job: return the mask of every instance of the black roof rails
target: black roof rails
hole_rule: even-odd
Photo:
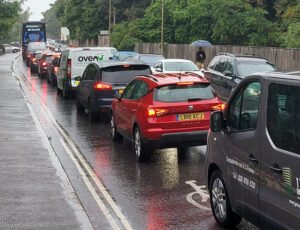
[[[157,82],[159,81],[154,77],[151,75],[139,75],[141,76],[149,78]]]

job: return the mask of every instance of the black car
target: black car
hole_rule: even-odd
[[[60,55],[57,55],[53,56],[53,58],[51,64],[50,62],[47,70],[47,82],[51,84],[52,86],[56,86],[57,82],[57,75],[59,70],[60,60]]]
[[[90,121],[97,121],[100,115],[107,115],[110,110],[113,98],[122,93],[127,83],[132,80],[135,76],[140,75],[144,75],[151,74],[150,66],[142,63],[127,62],[123,61],[124,62],[118,61],[112,62],[106,61],[108,62],[93,62],[88,65],[83,73],[82,77],[77,76],[75,79],[80,81],[80,82],[77,88],[77,97],[76,101],[77,111],[84,111],[86,108],[88,111]]]
[[[207,71],[205,71],[205,75],[211,83],[212,88],[214,89],[216,93],[222,100],[227,101],[232,91],[243,78],[256,72],[271,72],[279,70],[274,64],[270,63],[267,59],[260,57],[252,55],[237,55],[226,53],[220,53],[212,59],[207,68]]]

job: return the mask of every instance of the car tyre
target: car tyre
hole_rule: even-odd
[[[83,113],[85,109],[84,108],[80,102],[78,98],[76,100],[76,108],[78,113]]]
[[[152,151],[150,146],[146,144],[145,143],[141,135],[140,131],[138,127],[135,127],[134,131],[133,142],[133,149],[136,156],[137,161],[142,162],[144,162],[149,159],[151,151]]]
[[[97,122],[98,120],[98,113],[94,111],[89,101],[88,114],[90,123],[91,122]]]
[[[209,185],[210,201],[214,218],[218,224],[225,228],[232,228],[239,224],[241,220],[241,217],[234,212],[232,211],[227,191],[223,177],[219,170],[215,170],[217,171],[214,171],[211,177]]]
[[[110,131],[111,139],[116,142],[122,140],[122,136],[117,132],[116,126],[114,118],[113,113],[111,113],[110,120]]]

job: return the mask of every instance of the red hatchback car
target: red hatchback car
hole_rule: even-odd
[[[138,76],[128,84],[123,93],[113,100],[110,119],[111,131],[111,137],[113,141],[117,141],[124,137],[133,142],[133,149],[136,155],[138,161],[144,161],[149,157],[154,148],[195,146],[206,144],[211,112],[217,110],[222,110],[225,106],[216,96],[212,90],[208,81],[192,73],[188,74],[181,74],[156,74],[144,76]]]

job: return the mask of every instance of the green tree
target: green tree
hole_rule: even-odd
[[[59,40],[60,38],[60,24],[55,13],[55,10],[52,4],[51,7],[51,8],[46,11],[42,13],[44,17],[44,20],[46,24],[47,38],[56,39],[54,40]]]
[[[6,40],[9,39],[8,35],[11,30],[16,22],[18,21],[19,15],[21,11],[21,5],[22,1],[14,0],[16,1],[0,0],[0,41]]]

